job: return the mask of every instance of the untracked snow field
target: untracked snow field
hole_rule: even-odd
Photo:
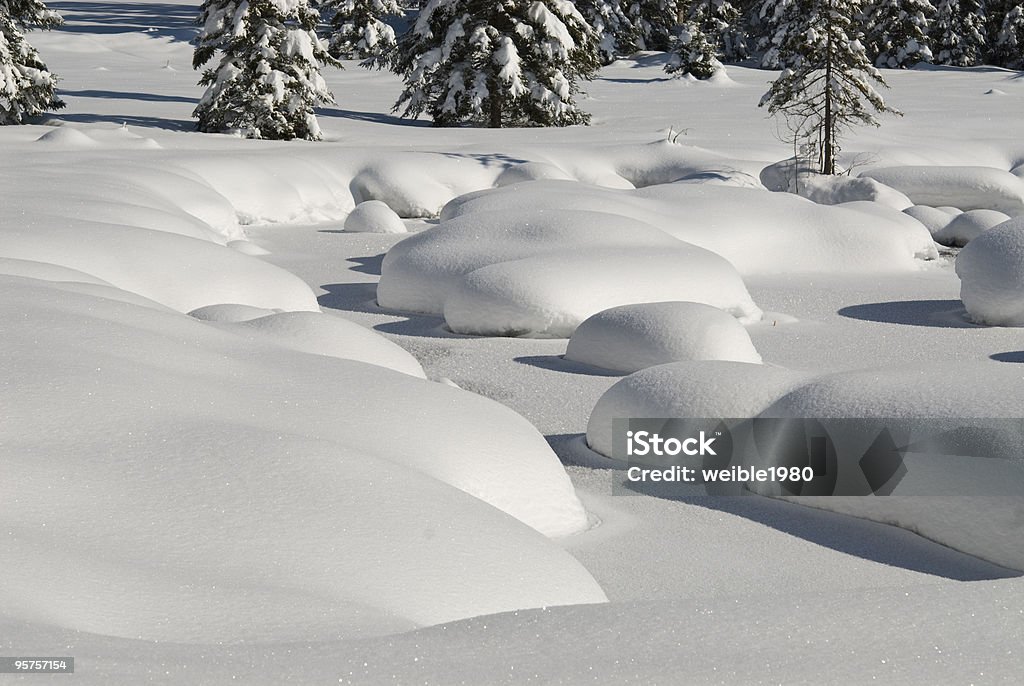
[[[100,684],[492,684],[1019,683],[1024,670],[1024,490],[984,460],[912,465],[903,497],[813,498],[613,495],[612,419],[627,417],[833,417],[1020,418],[1024,410],[1024,218],[1024,147],[1024,76],[1007,70],[931,68],[886,73],[889,102],[906,114],[844,138],[841,161],[851,175],[808,182],[791,194],[782,161],[793,154],[757,102],[775,73],[739,67],[705,83],[666,78],[663,55],[647,52],[605,67],[586,87],[593,126],[556,129],[440,129],[391,115],[400,81],[352,62],[324,72],[338,103],[319,112],[324,142],[272,142],[196,133],[190,115],[201,93],[189,43],[199,2],[52,2],[67,25],[29,37],[56,74],[67,106],[40,124],[0,130],[0,656],[74,656],[75,676],[0,675],[0,682]],[[1003,486],[1007,496],[959,495],[957,479],[966,474]]]

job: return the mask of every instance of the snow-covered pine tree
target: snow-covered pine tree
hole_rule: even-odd
[[[581,80],[592,78],[598,67],[596,35],[572,2],[565,0],[428,0],[413,26],[399,39],[391,61],[392,69],[404,78],[405,87],[393,110],[414,117],[426,112],[437,126],[451,126],[466,122],[493,127],[514,126],[560,126],[589,123],[589,117],[575,102]]]
[[[718,58],[718,50],[714,40],[705,33],[701,25],[696,22],[688,20],[682,24],[679,34],[669,60],[665,67],[665,71],[674,76],[679,77],[690,75],[698,79],[708,79],[724,67]]]
[[[995,37],[993,48],[993,61],[1002,66],[1017,69],[1024,69],[1024,4],[1016,4],[1007,8]]]
[[[779,69],[790,66],[784,61],[795,56],[788,54],[784,55],[781,50],[781,46],[788,41],[791,28],[800,26],[797,0],[762,0],[752,15],[756,20],[754,24],[757,37],[757,48],[761,55],[761,67],[767,69]]]
[[[835,174],[839,133],[854,125],[879,125],[875,113],[899,113],[886,105],[875,87],[886,85],[880,73],[870,62],[861,41],[863,35],[854,22],[861,11],[861,0],[795,0],[796,12],[778,49],[780,62],[790,65],[771,86],[759,105],[768,107],[770,113],[783,116],[797,141],[816,141],[822,174]]]
[[[744,60],[748,55],[745,33],[742,24],[741,10],[733,3],[728,0],[690,0],[681,9],[686,21],[697,25],[706,38],[715,46],[718,55],[728,61]]]
[[[656,50],[665,51],[669,50],[675,33],[675,28],[679,21],[679,10],[676,0],[623,0],[625,12],[632,28],[632,44],[621,46],[627,55],[639,50]]]
[[[939,0],[936,4],[936,13],[931,22],[930,33],[934,61],[939,64],[963,67],[977,65],[982,63],[986,45],[984,12],[980,0]]]
[[[205,132],[237,131],[250,138],[318,140],[321,134],[314,112],[315,106],[335,102],[320,73],[320,65],[339,65],[316,35],[319,12],[309,7],[307,0],[205,0],[198,22],[201,26],[193,58],[193,65],[197,70],[221,53],[217,66],[205,70],[199,83],[207,88],[193,114],[198,120],[198,128]]]
[[[0,0],[0,125],[23,124],[29,118],[48,110],[62,109],[66,104],[58,98],[55,92],[57,77],[49,71],[34,48],[26,40],[24,34],[26,30],[37,28],[49,29],[61,25],[62,19],[58,13],[49,9],[39,0]]]
[[[397,0],[323,0],[320,4],[321,12],[330,16],[330,24],[329,53],[336,58],[368,60],[366,67],[378,62],[384,54],[395,46],[396,40],[394,29],[387,23],[386,19],[403,15]]]
[[[919,62],[929,62],[933,58],[929,42],[929,23],[936,10],[929,0],[876,0],[866,9],[863,24],[866,34],[866,47],[869,55],[878,67],[897,68],[908,68]]]
[[[610,64],[616,57],[630,53],[630,46],[636,45],[635,30],[625,13],[620,0],[576,0],[575,4],[578,10],[595,32],[598,52],[602,64]]]

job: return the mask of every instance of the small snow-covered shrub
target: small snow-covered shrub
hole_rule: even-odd
[[[399,216],[385,203],[379,200],[367,200],[357,205],[345,220],[344,227],[346,231],[370,233],[406,233],[407,229]]]
[[[565,355],[566,359],[620,372],[631,373],[647,367],[673,362],[692,360],[730,360],[739,362],[760,363],[762,359],[755,349],[746,330],[732,315],[713,307],[698,303],[678,301],[630,304],[605,310],[586,319],[571,335]]]
[[[970,242],[958,255],[956,263],[956,272],[961,281],[961,299],[971,318],[978,323],[999,326],[1024,326],[1024,218],[1017,217],[985,232]]]

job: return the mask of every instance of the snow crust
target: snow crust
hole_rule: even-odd
[[[978,323],[997,326],[1024,326],[1024,216],[1003,223],[983,233],[968,244],[959,254],[956,261],[956,273],[961,282],[960,296],[970,316]]]
[[[586,320],[572,333],[564,358],[619,372],[631,373],[647,367],[674,362],[693,360],[728,360],[758,364],[762,361],[750,340],[746,330],[732,315],[711,306],[690,302],[658,302],[626,305],[601,311]]]

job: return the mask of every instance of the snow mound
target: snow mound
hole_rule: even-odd
[[[1024,326],[1024,216],[1006,222],[983,233],[968,244],[958,255],[955,267],[957,276],[961,279],[961,299],[971,318],[978,323],[997,326]]]
[[[444,315],[449,327],[456,332],[478,334],[568,336],[581,321],[602,310],[627,303],[672,300],[703,301],[751,321],[761,315],[732,266],[718,255],[677,240],[640,221],[617,215],[579,210],[481,211],[442,222],[439,226],[398,243],[385,256],[376,298],[382,307]]]
[[[1024,214],[1024,180],[1006,171],[989,167],[965,166],[901,166],[875,169],[864,172],[860,176],[873,179],[904,193],[916,204],[934,206],[951,205],[962,210],[983,209],[997,210],[1011,216]]]
[[[780,397],[807,379],[807,374],[759,364],[723,361],[700,361],[671,363],[647,368],[623,378],[603,394],[592,411],[587,427],[586,440],[591,449],[608,457],[612,456],[612,420],[619,418],[721,418],[756,416]]]
[[[854,178],[836,176],[814,175],[800,178],[799,194],[809,199],[813,202],[825,205],[835,205],[859,201],[872,202],[901,212],[914,204],[906,195],[873,179],[864,177]]]
[[[250,333],[297,351],[359,361],[384,367],[420,378],[426,378],[421,365],[410,353],[381,335],[356,323],[329,314],[317,312],[284,312],[247,320],[229,325],[233,330]]]
[[[201,321],[222,322],[243,322],[273,314],[276,314],[274,310],[246,305],[225,303],[200,307],[187,314]]]
[[[495,179],[495,185],[500,187],[528,181],[545,180],[569,180],[573,178],[560,168],[552,164],[541,162],[527,162],[508,167]]]
[[[9,616],[84,631],[162,641],[306,640],[388,633],[469,616],[549,605],[601,602],[605,596],[578,561],[540,534],[565,535],[586,527],[587,518],[562,467],[544,440],[528,422],[493,400],[367,364],[298,353],[228,333],[188,317],[70,291],[32,279],[3,277],[0,317],[20,325],[1,328],[0,405],[7,408],[0,462],[0,522],[5,569],[0,605]]]
[[[92,148],[99,147],[100,143],[78,129],[66,126],[59,126],[43,134],[36,139],[37,142],[59,146],[65,148]]]
[[[584,321],[572,334],[565,355],[567,359],[619,372],[631,373],[649,367],[672,362],[695,360],[728,360],[758,364],[762,361],[745,329],[733,316],[716,308],[693,302],[656,302],[621,306],[600,312]]]
[[[247,240],[235,240],[227,242],[227,246],[243,254],[254,256],[261,256],[270,254],[269,251]]]
[[[407,229],[399,216],[384,202],[377,200],[368,200],[358,204],[345,220],[344,227],[346,231],[355,232],[378,233],[406,233]]]
[[[937,255],[931,236],[916,222],[908,222],[901,212],[872,203],[861,203],[877,208],[867,219],[862,207],[818,205],[795,195],[714,183],[669,183],[632,190],[617,190],[564,181],[538,181],[468,194],[450,202],[441,213],[442,220],[488,212],[503,212],[514,216],[544,208],[596,212],[641,221],[679,239],[715,252],[729,260],[743,274],[780,273],[790,271],[873,272],[889,270],[917,270],[918,258],[931,259]]]
[[[75,282],[105,285],[110,285],[101,279],[81,271],[53,264],[35,261],[0,257],[0,274],[24,277],[57,282]]]
[[[492,186],[495,180],[505,168],[504,164],[487,165],[470,156],[405,153],[369,163],[355,174],[349,184],[349,190],[356,205],[372,199],[382,201],[402,218],[436,217],[443,206],[453,198],[461,194]]]
[[[924,205],[914,205],[903,210],[904,213],[922,223],[933,236],[947,226],[955,215],[945,210]]]
[[[993,210],[969,210],[956,216],[944,227],[933,234],[933,238],[941,244],[953,246],[964,246],[986,231],[1010,219],[1009,215]]]

